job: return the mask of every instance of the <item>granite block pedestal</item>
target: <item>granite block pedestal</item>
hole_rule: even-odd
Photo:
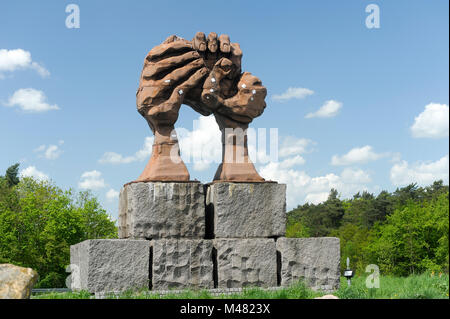
[[[71,289],[76,290],[84,289],[93,292],[104,292],[148,288],[152,290],[230,288],[289,286],[301,279],[313,289],[330,291],[339,288],[339,268],[340,254],[338,238],[285,238],[286,212],[286,185],[271,182],[263,183],[246,183],[216,182],[206,185],[195,182],[139,182],[125,185],[120,194],[119,205],[119,240],[88,240],[71,247]]]
[[[215,182],[208,185],[206,196],[206,205],[208,213],[212,215],[211,219],[213,223],[212,227],[215,238],[256,238],[279,237],[285,235],[286,223],[286,185],[272,182],[260,183],[243,183],[221,182]]]
[[[141,182],[127,184],[121,189],[119,200],[119,238],[145,239],[176,238],[195,238],[200,239],[204,238],[205,232],[205,207],[204,188],[202,184],[197,182]]]
[[[108,291],[119,291],[131,289],[149,288],[150,241],[143,240],[95,239],[97,240],[87,240],[75,245],[71,246],[70,251],[71,274],[70,278],[72,290],[86,290],[92,293]]]

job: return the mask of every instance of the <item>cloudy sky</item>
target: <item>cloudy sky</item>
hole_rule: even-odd
[[[277,160],[270,160],[269,148],[252,147],[252,157],[262,177],[288,184],[288,209],[306,202],[317,203],[324,200],[331,188],[337,188],[343,199],[361,190],[377,193],[384,189],[391,191],[415,181],[422,186],[441,178],[448,184],[449,164],[449,31],[448,1],[257,1],[189,1],[127,1],[120,4],[110,1],[17,1],[1,1],[0,8],[0,171],[19,161],[22,175],[52,180],[57,186],[79,190],[92,189],[113,218],[117,218],[118,194],[122,185],[138,177],[150,156],[152,135],[145,121],[136,111],[135,94],[144,57],[149,50],[173,33],[190,40],[197,31],[227,33],[233,42],[239,42],[244,53],[243,69],[260,77],[268,90],[267,107],[263,115],[251,123],[258,141],[265,135],[271,144],[275,135]],[[180,137],[180,145],[192,179],[208,182],[212,180],[220,153],[220,136],[214,117],[202,117],[187,106],[183,106],[176,126]],[[66,5],[77,4],[80,11],[80,28],[66,28]],[[368,28],[366,6],[371,3],[379,5],[379,28]],[[193,152],[201,152],[201,161],[190,156]]]

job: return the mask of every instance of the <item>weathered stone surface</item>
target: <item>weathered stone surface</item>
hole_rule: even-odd
[[[249,181],[260,182],[264,180],[257,172],[249,158],[247,142],[238,144],[225,142],[230,135],[224,133],[225,128],[244,128],[243,141],[247,139],[246,129],[251,121],[262,114],[266,106],[265,99],[267,92],[260,79],[248,72],[241,72],[242,51],[238,43],[231,43],[228,34],[219,36],[213,32],[206,38],[204,33],[198,32],[191,42],[174,35],[170,36],[161,44],[153,48],[146,56],[140,78],[139,87],[136,93],[136,103],[138,111],[147,121],[155,137],[151,157],[143,172],[136,181],[142,182],[155,181],[189,181],[190,176],[179,154],[179,145],[174,126],[178,118],[181,104],[189,105],[196,111],[204,115],[214,114],[224,137],[222,147],[224,160],[217,170],[214,180],[233,181]],[[232,154],[242,150],[244,155],[240,159]],[[245,165],[241,160],[245,159]]]
[[[119,205],[119,238],[148,239],[171,238],[204,238],[205,234],[205,216],[204,193],[203,184],[195,182],[178,183],[172,182],[148,182],[144,183],[132,183],[123,187],[120,194]]]
[[[286,185],[275,183],[241,183],[217,182],[209,185],[207,191],[206,202],[208,213],[214,215],[214,234],[215,238],[246,238],[277,237],[285,235],[286,215]]]
[[[149,288],[149,280],[150,242],[145,240],[127,240],[100,239],[96,240],[87,240],[76,245],[71,246],[71,290],[87,290],[92,293],[106,291],[121,291],[131,289]]]
[[[0,299],[27,299],[30,297],[32,288],[37,281],[38,280],[38,276],[37,272],[30,268],[25,268],[10,264],[0,264]]]
[[[277,285],[277,270],[276,249],[275,240],[267,238],[253,239],[215,239],[214,244],[217,254],[217,265],[218,287],[221,288],[262,287],[272,287]]]
[[[161,290],[173,288],[214,288],[213,273],[213,258],[212,260],[213,245],[211,240],[169,239],[152,240],[153,254],[152,279],[152,289],[157,290]]]
[[[295,282],[301,278],[313,289],[331,291],[339,288],[340,276],[340,244],[338,238],[328,237],[320,238],[279,238],[276,243],[276,248],[281,257],[281,286],[287,286]]]

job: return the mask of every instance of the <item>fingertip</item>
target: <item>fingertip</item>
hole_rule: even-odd
[[[208,36],[208,48],[210,52],[214,53],[216,52],[218,47],[217,38],[217,34],[215,32],[211,32]]]
[[[223,34],[219,37],[220,47],[220,51],[223,53],[229,53],[231,49],[230,46],[230,39],[228,35],[224,34]]]
[[[242,51],[239,44],[237,43],[231,43],[230,45],[232,54],[236,56],[242,56]]]
[[[195,49],[201,52],[207,51],[205,50],[207,49],[206,42],[206,38],[204,33],[202,32],[197,32],[195,35],[193,42],[194,46]]]
[[[165,41],[163,42],[164,44],[171,43],[177,40],[178,37],[175,35],[169,35],[171,36],[167,37]]]

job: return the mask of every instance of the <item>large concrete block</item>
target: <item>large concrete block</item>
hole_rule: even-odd
[[[150,242],[145,240],[127,240],[100,239],[96,240],[87,240],[70,247],[71,277],[71,290],[87,290],[92,293],[98,292],[119,291],[134,289],[149,288],[149,280]]]
[[[286,221],[286,185],[271,182],[263,183],[244,183],[218,182],[209,184],[206,197],[207,214],[212,214],[213,227],[213,231],[215,238],[245,238],[278,237],[285,235]]]
[[[217,255],[217,274],[218,288],[264,287],[272,287],[277,285],[277,270],[276,249],[275,240],[267,238],[253,239],[215,239],[214,244]]]
[[[119,201],[119,238],[148,239],[171,238],[204,238],[205,234],[205,216],[204,193],[203,184],[194,182],[148,182],[144,183],[131,183],[122,188]]]
[[[180,239],[161,239],[152,241],[153,258],[152,275],[152,289],[157,290],[164,290],[172,288],[214,288],[213,273],[213,260],[212,256],[213,248],[212,240]]]
[[[304,279],[307,284],[312,288],[316,290],[334,290],[339,288],[340,278],[340,243],[338,238],[328,237],[320,238],[279,238],[276,243],[277,253],[281,255],[281,286],[287,286],[294,283],[300,279]]]

